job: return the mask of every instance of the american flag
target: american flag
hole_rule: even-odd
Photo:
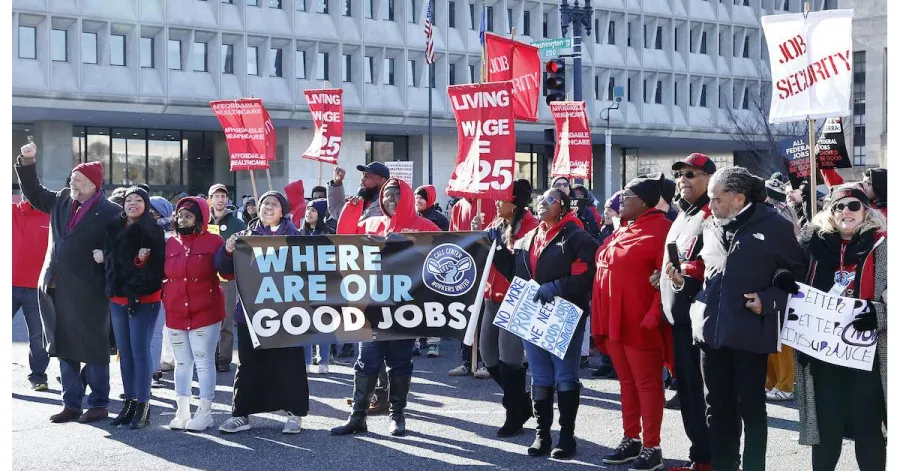
[[[432,22],[432,4],[431,0],[428,0],[428,5],[425,20],[425,31],[426,39],[425,58],[427,64],[434,64],[435,60],[434,55],[434,48]]]

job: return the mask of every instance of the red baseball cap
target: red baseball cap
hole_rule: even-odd
[[[676,162],[672,166],[672,170],[676,171],[686,166],[689,166],[697,168],[708,174],[713,174],[716,170],[715,164],[711,158],[704,154],[700,153],[693,153]]]

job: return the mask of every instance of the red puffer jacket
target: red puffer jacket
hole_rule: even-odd
[[[377,202],[381,205],[384,191],[390,186],[398,186],[400,190],[400,197],[393,216],[380,216],[367,219],[359,223],[358,233],[383,236],[394,233],[415,232],[440,232],[439,228],[432,222],[425,218],[417,215],[415,208],[414,195],[410,186],[403,180],[393,178],[388,180],[382,188]],[[381,209],[384,214],[384,208],[382,204]]]
[[[175,209],[175,214],[187,203],[192,202],[200,206],[202,216],[203,231],[198,234],[171,236],[166,243],[165,278],[163,286],[163,301],[166,312],[166,327],[178,330],[192,330],[208,326],[223,320],[225,316],[225,303],[224,296],[219,284],[218,274],[214,266],[214,255],[225,242],[220,236],[207,232],[207,222],[209,218],[209,208],[206,201],[201,198],[188,197],[179,201]]]

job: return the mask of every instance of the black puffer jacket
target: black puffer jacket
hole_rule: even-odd
[[[109,227],[103,248],[106,280],[106,296],[111,297],[137,298],[155,293],[161,289],[164,276],[165,254],[165,239],[163,230],[149,213],[151,206],[147,193],[141,189],[134,187],[126,191],[126,198],[133,193],[139,194],[145,201],[145,212],[142,218],[128,226],[124,211]],[[141,248],[150,249],[149,257],[143,265],[136,264],[138,254]]]

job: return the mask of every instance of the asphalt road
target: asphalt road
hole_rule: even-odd
[[[32,392],[28,384],[27,338],[21,314],[13,320],[12,411],[12,465],[15,470],[149,470],[188,469],[211,470],[287,469],[330,470],[428,470],[473,467],[509,469],[591,469],[626,470],[627,466],[604,466],[601,458],[620,442],[622,434],[617,381],[591,378],[587,369],[582,369],[582,380],[585,387],[577,422],[578,456],[570,462],[528,457],[525,452],[533,439],[533,420],[526,424],[527,432],[511,439],[499,440],[494,433],[504,420],[498,386],[491,380],[448,376],[446,372],[460,363],[456,342],[444,341],[440,358],[416,357],[413,383],[407,414],[408,436],[394,439],[387,434],[388,418],[383,415],[369,418],[369,434],[346,437],[332,437],[327,430],[343,421],[350,410],[344,399],[352,392],[352,370],[349,364],[332,364],[330,375],[310,375],[311,412],[303,421],[303,431],[296,435],[281,435],[285,414],[268,414],[251,417],[252,430],[236,435],[222,435],[215,428],[202,433],[173,432],[164,427],[173,416],[175,399],[171,373],[165,374],[166,389],[153,389],[151,427],[138,431],[109,428],[108,421],[87,425],[73,423],[57,425],[49,422],[49,416],[61,410],[58,362],[52,359],[49,370],[50,392]],[[810,449],[797,444],[797,412],[792,402],[768,405],[769,425],[767,471],[810,470]],[[689,444],[684,435],[679,412],[666,410],[663,422],[662,447],[667,466],[681,465],[687,457]],[[216,427],[230,416],[232,373],[219,373],[214,408]],[[111,364],[112,394],[111,413],[116,413],[122,405],[118,397],[122,390],[118,364]],[[838,470],[857,470],[852,442],[846,442]],[[559,427],[554,425],[554,441]]]

